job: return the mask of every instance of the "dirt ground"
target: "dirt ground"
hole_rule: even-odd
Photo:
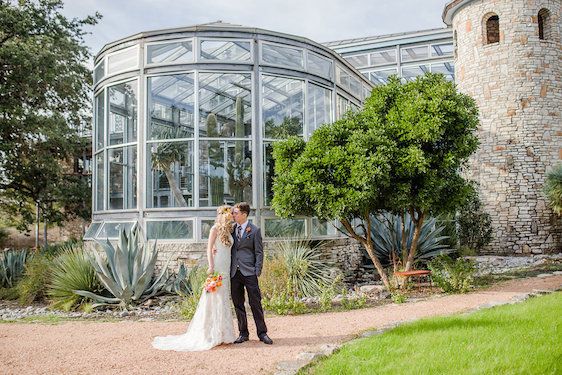
[[[256,340],[255,332],[251,332],[250,341],[242,344],[220,346],[209,351],[192,353],[161,351],[151,348],[151,341],[154,336],[184,333],[187,324],[180,322],[143,322],[133,321],[111,322],[68,322],[54,325],[17,323],[0,325],[0,373],[7,374],[207,374],[215,373],[234,374],[267,374],[275,372],[277,362],[294,360],[300,352],[328,343],[340,343],[350,339],[365,330],[420,318],[462,312],[486,304],[508,301],[520,294],[537,290],[554,290],[562,288],[562,275],[543,278],[533,278],[514,280],[498,284],[491,288],[463,295],[437,296],[425,300],[397,305],[393,304],[345,312],[276,317],[265,319],[274,345],[268,346]],[[250,320],[250,327],[254,327]]]

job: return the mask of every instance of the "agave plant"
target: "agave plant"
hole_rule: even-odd
[[[306,296],[306,297],[319,295],[322,289],[322,286],[328,284],[330,280],[329,275],[330,273],[329,264],[320,258],[319,248],[321,243],[313,245],[311,241],[306,239],[291,240],[280,241],[277,245],[280,255],[284,261],[288,275],[288,283],[287,288],[289,293],[296,297]]]
[[[173,293],[177,294],[181,296],[187,296],[193,293],[194,289],[199,288],[199,283],[197,279],[196,274],[200,273],[200,268],[196,266],[189,269],[182,263],[179,268],[177,273],[170,277],[167,277],[168,281],[164,288],[168,293]]]
[[[113,246],[108,239],[104,242],[98,241],[107,256],[103,258],[95,251],[92,264],[100,281],[114,297],[107,297],[84,290],[75,290],[74,292],[82,296],[90,298],[97,302],[94,307],[110,304],[119,304],[125,307],[134,304],[141,303],[163,291],[164,286],[168,283],[171,276],[167,271],[167,263],[158,277],[153,277],[158,253],[155,242],[151,249],[140,241],[140,231],[135,223],[127,235],[123,228],[120,232],[117,248]]]
[[[562,215],[562,164],[559,164],[552,169],[547,175],[544,186],[543,190],[547,197],[550,205],[554,212],[558,214],[558,215]]]
[[[396,267],[399,262],[405,263],[405,258],[408,255],[402,253],[402,218],[398,215],[387,213],[377,215],[371,215],[371,227],[370,234],[375,246],[375,250],[382,263],[387,265],[392,264]],[[452,253],[454,249],[449,248],[446,241],[449,237],[441,235],[446,226],[440,225],[437,218],[428,218],[423,223],[418,243],[418,247],[416,253],[416,261],[427,261],[440,254]],[[414,233],[415,225],[409,214],[405,214],[404,221],[406,244],[407,251],[410,249]]]
[[[90,260],[81,247],[76,246],[72,247],[70,246],[54,259],[51,269],[52,271],[47,295],[53,303],[52,307],[68,311],[82,304],[86,298],[75,293],[74,290],[82,290],[94,293],[99,293],[103,291],[103,287],[96,275],[96,272]]]
[[[0,254],[0,286],[2,287],[9,288],[14,287],[16,283],[22,276],[25,270],[25,266],[26,260],[31,258],[26,250],[10,250]]]

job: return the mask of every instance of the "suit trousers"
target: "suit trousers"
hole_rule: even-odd
[[[265,323],[263,310],[261,302],[261,292],[258,283],[258,279],[256,275],[244,276],[238,269],[235,274],[231,279],[231,294],[237,318],[240,335],[248,337],[249,335],[245,305],[245,297],[244,288],[246,288],[253,317],[257,330],[257,334],[260,339],[262,335],[267,333],[267,328]]]

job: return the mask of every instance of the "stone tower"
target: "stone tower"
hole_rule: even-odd
[[[456,81],[458,88],[475,99],[480,111],[479,135],[481,146],[471,161],[471,177],[479,183],[480,195],[486,210],[492,217],[494,239],[487,251],[502,254],[548,253],[562,251],[562,221],[548,208],[545,196],[541,192],[547,172],[555,165],[562,162],[562,90],[561,75],[562,67],[561,24],[562,0],[455,0],[447,3],[443,12],[443,21],[454,29]]]

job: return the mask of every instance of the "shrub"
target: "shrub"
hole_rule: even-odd
[[[562,215],[562,164],[558,164],[547,174],[543,190],[548,199],[550,206],[553,210],[553,211],[559,215]]]
[[[2,249],[3,248],[5,243],[9,236],[9,234],[6,228],[0,227],[0,249]]]
[[[47,287],[51,274],[52,260],[45,256],[40,254],[36,254],[25,264],[25,272],[23,278],[18,282],[17,287],[19,298],[19,302],[22,304],[30,304],[35,301],[41,300],[46,297]]]
[[[470,290],[474,284],[474,276],[476,268],[474,261],[462,258],[458,258],[454,260],[448,256],[443,255],[435,258],[428,264],[432,274],[433,281],[447,293],[464,293]]]
[[[51,278],[48,288],[47,295],[52,300],[54,308],[61,309],[68,311],[86,303],[89,299],[79,295],[73,291],[80,290],[88,291],[92,293],[102,293],[103,287],[96,275],[95,269],[81,247],[75,247],[64,251],[53,260]]]
[[[11,288],[15,286],[17,281],[24,275],[26,259],[29,258],[27,250],[10,250],[0,254],[0,287],[5,288]]]
[[[264,298],[271,298],[279,293],[286,292],[289,281],[289,276],[288,271],[283,253],[276,253],[275,255],[267,257],[264,262],[262,273],[259,284],[260,284],[260,289]]]
[[[350,310],[357,309],[364,307],[366,304],[367,299],[365,295],[360,295],[359,297],[355,298],[349,298],[347,288],[343,287],[341,293],[342,297],[341,302],[342,307],[346,310]]]
[[[307,312],[308,310],[304,302],[297,298],[287,293],[282,292],[277,294],[270,298],[263,298],[263,307],[267,310],[275,313],[279,315],[292,315],[303,314]]]
[[[477,193],[474,191],[469,197],[465,205],[462,206],[457,219],[459,243],[461,247],[467,247],[479,251],[491,242],[492,236],[491,220],[490,215],[483,210],[482,205]]]
[[[190,286],[190,291],[188,295],[186,295],[180,305],[180,315],[189,320],[193,317],[197,308],[201,295],[203,292],[203,286],[205,281],[207,277],[206,271],[204,269],[197,267],[193,267],[191,271],[188,276],[188,282]]]
[[[399,291],[397,290],[396,290],[391,293],[391,298],[394,303],[399,304],[405,303],[407,299],[407,296]]]

